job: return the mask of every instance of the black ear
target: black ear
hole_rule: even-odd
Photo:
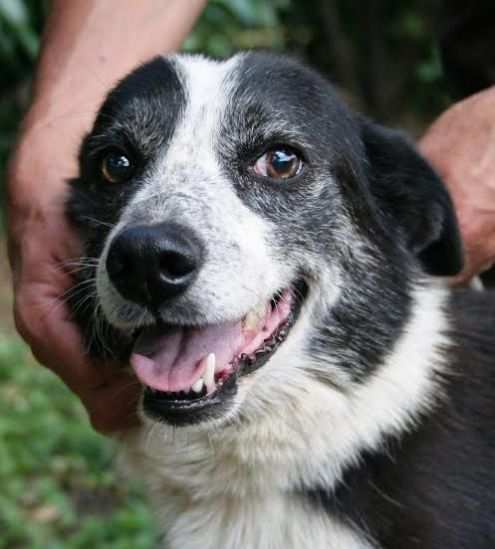
[[[428,274],[440,276],[454,276],[462,270],[463,264],[462,245],[456,217],[451,199],[442,181],[429,165],[419,154],[411,143],[399,132],[363,121],[363,137],[370,171],[371,191],[385,215],[388,222],[394,223],[403,235],[409,248],[419,259],[424,269]]]

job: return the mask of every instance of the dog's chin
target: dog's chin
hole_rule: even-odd
[[[308,293],[308,287],[304,281],[298,280],[289,287],[280,291],[269,301],[256,307],[238,321],[205,326],[188,326],[160,323],[143,329],[137,334],[130,360],[135,373],[143,386],[142,412],[146,418],[176,426],[197,425],[205,422],[227,418],[234,404],[239,385],[243,379],[265,365],[277,352],[289,335],[298,318],[303,303]]]

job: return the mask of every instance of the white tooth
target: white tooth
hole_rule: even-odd
[[[204,374],[203,373],[204,382],[206,386],[209,393],[215,389],[215,385],[214,376],[215,371],[216,357],[214,353],[210,353],[206,359],[207,365]]]
[[[199,393],[202,391],[204,383],[204,381],[202,377],[201,377],[192,385],[192,389],[195,393]]]

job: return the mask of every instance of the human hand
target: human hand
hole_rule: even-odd
[[[46,25],[34,86],[34,100],[24,125],[16,152],[10,163],[8,182],[8,225],[9,253],[13,274],[15,301],[14,311],[17,328],[28,343],[37,359],[57,373],[82,400],[96,429],[103,432],[121,430],[136,422],[136,401],[139,390],[136,380],[128,376],[119,365],[95,364],[85,355],[81,336],[62,297],[73,285],[70,263],[81,255],[81,249],[64,216],[65,181],[77,174],[76,155],[83,136],[89,129],[106,94],[118,80],[141,63],[158,54],[178,49],[208,0],[170,0],[165,4],[150,0],[123,3],[119,0],[100,1],[96,0],[53,0]]]
[[[87,410],[94,429],[105,433],[125,429],[137,421],[135,413],[138,391],[137,382],[124,372],[121,365],[93,363],[85,353],[79,332],[72,320],[63,296],[73,285],[70,262],[80,256],[80,246],[67,223],[64,216],[65,180],[76,173],[75,162],[79,129],[76,125],[65,122],[59,127],[36,120],[35,124],[24,133],[9,168],[8,191],[9,201],[8,216],[9,255],[12,267],[15,296],[14,310],[17,329],[30,346],[34,355],[40,362],[54,371],[80,398]]]
[[[419,143],[419,149],[437,171],[447,185],[453,199],[458,217],[466,255],[466,263],[463,272],[454,281],[459,282],[466,282],[475,275],[489,268],[495,261],[495,86],[468,98],[456,104],[440,116],[428,130]]]

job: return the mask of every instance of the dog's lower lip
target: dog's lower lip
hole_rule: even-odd
[[[164,399],[163,396],[147,387],[145,387],[143,395],[143,409],[146,415],[157,421],[170,423],[176,426],[192,424],[207,418],[213,418],[221,416],[223,411],[226,411],[231,400],[235,395],[237,391],[237,373],[234,373],[214,392],[193,400],[176,400]]]
[[[238,372],[232,372],[222,383],[218,383],[214,392],[210,393],[203,392],[201,395],[196,396],[182,392],[174,393],[170,392],[170,393],[158,391],[148,386],[144,387],[145,391],[155,399],[160,400],[163,402],[168,402],[172,406],[178,408],[192,406],[199,404],[206,403],[217,395],[221,390],[225,381],[229,380],[237,376]]]

